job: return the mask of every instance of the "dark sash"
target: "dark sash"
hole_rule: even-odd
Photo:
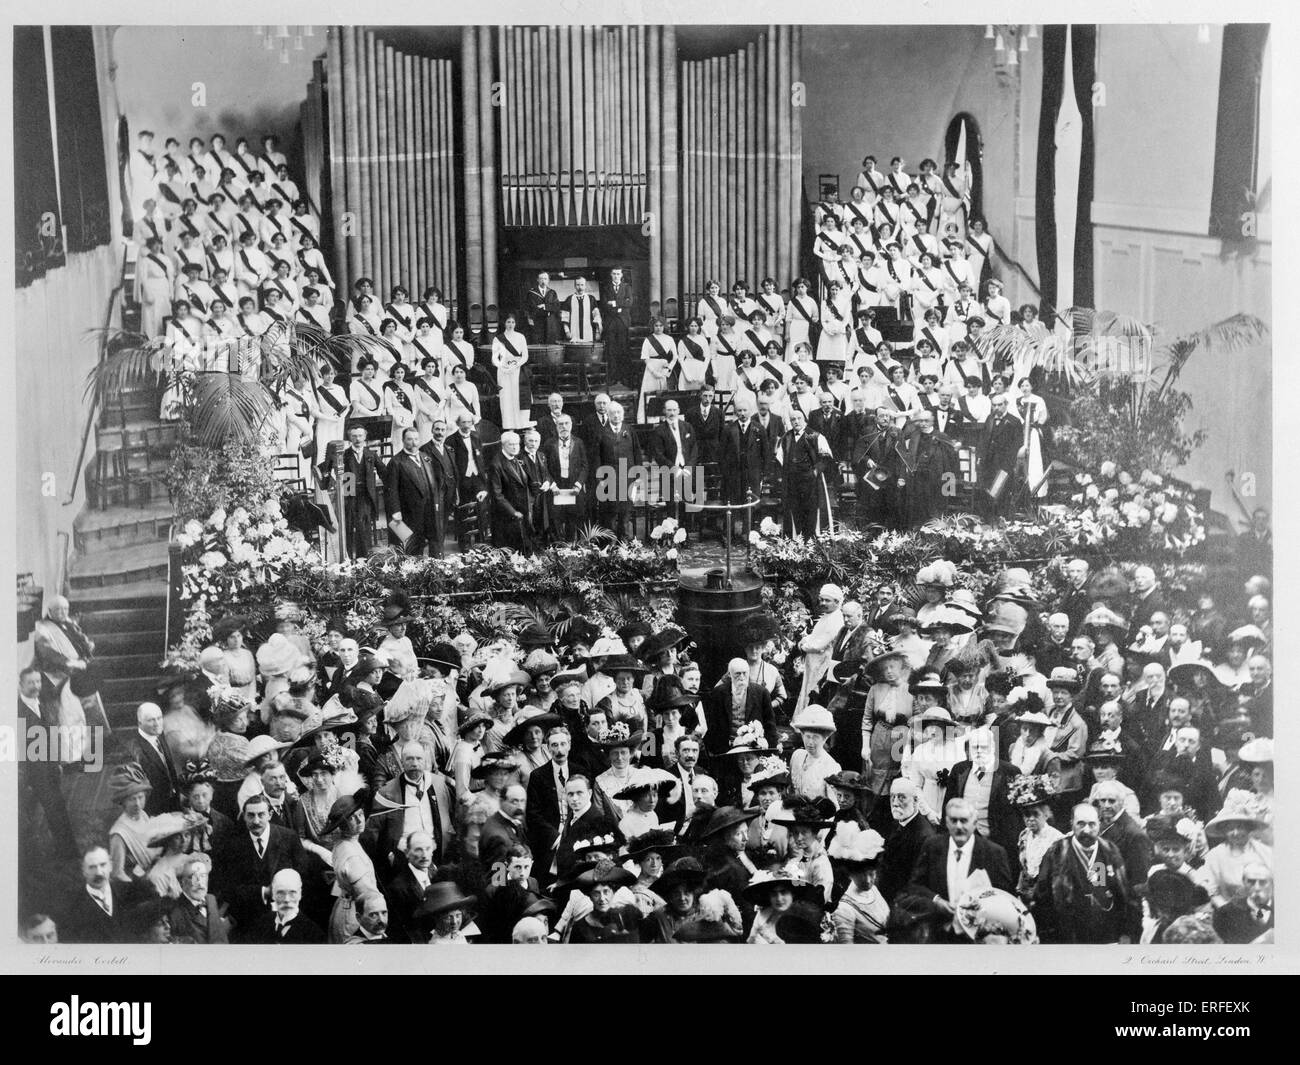
[[[722,316],[722,309],[716,298],[705,294],[704,301],[713,310],[715,317],[720,319]]]
[[[857,204],[851,202],[846,205],[847,210],[853,214],[857,218],[863,221],[870,228],[871,221],[859,208]]]
[[[964,195],[954,186],[947,175],[943,175],[941,178],[942,183],[948,191],[952,198],[956,198],[960,200],[964,200]]]
[[[845,321],[845,316],[836,305],[834,299],[828,299],[825,305],[826,307],[838,321]]]
[[[148,253],[147,257],[151,259],[170,276],[171,271],[170,264],[154,253]]]
[[[922,335],[930,340],[937,355],[942,354],[942,349],[937,339],[933,333],[931,328],[927,326],[922,329]]]
[[[214,284],[212,287],[215,294],[221,298],[226,304],[229,309],[233,310],[237,310],[238,305],[237,298],[233,298],[225,292],[220,284]]]
[[[450,388],[460,402],[462,406],[471,411],[477,412],[475,408],[460,390],[457,385],[453,383]]]
[[[283,323],[287,320],[286,317],[269,308],[263,307],[261,312],[277,322]]]
[[[670,351],[666,352],[658,340],[655,334],[651,334],[647,339],[650,344],[656,353],[656,357],[666,360],[671,360],[674,356],[675,352]]]
[[[443,308],[444,319],[440,320],[432,307],[426,303],[421,303],[426,311],[434,326],[444,333],[447,325],[445,318],[446,310]]]
[[[895,269],[893,260],[889,259],[886,259],[886,266],[892,278],[896,281],[901,281]]]
[[[758,365],[764,369],[776,380],[784,384],[785,379],[781,370],[769,360],[765,359]],[[804,376],[807,381],[809,379],[796,369],[794,372],[796,376]]]
[[[454,341],[448,342],[447,347],[457,359],[464,368],[468,369],[469,363],[464,355],[456,345]]]
[[[503,332],[497,338],[512,356],[516,358],[522,358],[520,353],[509,340]]]
[[[872,293],[879,293],[879,287],[872,284],[867,280],[865,275],[860,267],[858,272],[859,276],[858,279],[861,287]]]
[[[291,224],[295,226],[300,231],[301,235],[310,237],[313,241],[317,240],[316,234],[296,216],[290,219]]]
[[[768,310],[769,314],[774,315],[780,313],[784,308],[784,302],[780,296],[776,294],[768,295],[764,294],[760,294],[757,301],[764,305]],[[775,306],[767,300],[769,299],[777,301]]]
[[[896,407],[901,411],[905,411],[908,407],[902,400],[900,395],[892,384],[887,390],[890,397]]]
[[[761,356],[766,348],[752,328],[747,330],[745,334],[753,346],[756,356]]]
[[[171,187],[170,182],[163,182],[159,184],[158,189],[169,202],[179,205],[181,201],[173,188]]]
[[[380,395],[363,380],[356,382],[362,386],[367,392],[369,392],[375,403],[376,408],[382,406],[382,401]]]
[[[200,297],[187,285],[185,289],[188,294],[188,302],[200,313],[206,313],[206,308]]]
[[[421,354],[420,362],[422,362],[424,358],[434,358],[433,354],[421,344],[418,336],[412,338],[411,343]]]
[[[950,260],[943,265],[956,285],[960,285],[962,283],[962,279],[958,277],[953,268]]]
[[[859,253],[859,258],[860,258],[872,250],[868,245],[863,243],[856,234],[852,234],[850,238],[857,248]]]
[[[289,196],[284,188],[277,182],[272,182],[271,189],[272,192],[278,192],[280,198],[286,205],[293,206],[294,198]]]
[[[354,320],[360,321],[371,335],[377,335],[373,326],[361,315],[354,315]]]
[[[684,338],[684,342],[692,357],[701,361],[706,361],[706,354],[702,346],[695,342],[690,336]]]
[[[404,316],[395,310],[394,305],[390,303],[385,305],[385,309],[389,312],[390,316],[396,320],[399,324],[408,329],[411,327],[411,321],[408,317]]]
[[[247,315],[241,311],[238,315],[238,319],[246,334],[252,337],[256,337],[260,335],[256,333],[248,326],[246,319]]]
[[[347,408],[347,404],[340,403],[335,397],[328,387],[320,389],[317,393],[318,397],[323,398],[336,415],[343,414]]]
[[[385,383],[385,388],[393,391],[397,399],[408,411],[413,413],[413,408],[411,399],[409,395],[393,381],[389,381]]]
[[[938,291],[935,285],[931,282],[923,269],[918,272],[922,280],[931,291],[937,293]]]
[[[283,283],[282,279],[277,277],[272,279],[277,287],[285,298],[288,300],[292,298],[288,290]]]
[[[253,173],[258,172],[261,168],[248,164],[245,160],[244,156],[238,153],[234,153],[233,157],[244,169],[247,176],[251,176]]]
[[[734,360],[737,355],[736,350],[726,338],[720,332],[716,340],[724,350],[724,353],[730,355]]]
[[[876,181],[874,175],[879,172],[874,171],[868,172],[865,171],[861,173],[866,179],[868,183],[874,192],[879,195],[884,186]]]
[[[800,297],[795,297],[790,302],[790,306],[796,309],[809,325],[817,324],[817,320],[803,305]],[[810,299],[810,297],[802,297],[805,299]]]
[[[445,398],[436,391],[423,376],[417,376],[413,383],[413,387],[419,388],[432,398],[437,402],[441,403]]]

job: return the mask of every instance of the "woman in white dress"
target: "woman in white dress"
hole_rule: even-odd
[[[807,279],[800,277],[795,279],[792,284],[792,296],[785,311],[786,329],[786,359],[792,359],[799,344],[810,343],[811,326],[820,321],[820,309],[815,299],[809,295],[810,286]]]
[[[833,216],[827,216],[823,228],[814,239],[813,254],[818,259],[824,279],[832,278],[841,258],[844,239],[840,229],[838,220]]]
[[[703,333],[711,340],[718,335],[721,321],[726,313],[720,295],[721,288],[719,282],[711,279],[705,282],[705,293],[697,303],[696,316],[701,320]]]
[[[439,359],[428,357],[419,363],[419,373],[413,373],[409,383],[415,403],[415,425],[420,435],[421,446],[432,439],[434,422],[446,419],[446,403],[448,391],[441,379]]]
[[[453,323],[442,353],[442,370],[444,382],[450,386],[455,366],[460,366],[466,375],[475,363],[475,349],[465,338],[465,327],[459,323]]]
[[[950,713],[942,707],[933,704],[912,721],[922,729],[922,740],[909,750],[905,750],[901,762],[901,775],[912,781],[921,793],[922,811],[934,824],[942,822],[943,800],[948,774],[954,765],[965,757],[963,745],[956,739],[956,728]],[[929,673],[909,686],[916,697],[917,689],[946,691],[937,673]]]
[[[432,319],[426,315],[421,315],[417,321],[415,334],[406,345],[407,360],[414,366],[422,366],[426,359],[433,359],[437,367],[438,376],[442,377],[442,366],[444,343],[442,334],[434,326]]]
[[[308,270],[315,270],[317,275],[317,281],[332,291],[337,287],[321,252],[310,234],[302,233],[299,238],[299,245],[296,255],[299,276],[305,280]]]
[[[165,322],[172,308],[171,300],[175,281],[175,272],[171,259],[163,253],[163,241],[157,237],[151,237],[146,242],[146,253],[137,259],[135,278],[135,298],[142,308],[141,330],[144,335],[151,338],[163,335]]]
[[[383,386],[384,406],[385,413],[392,419],[391,439],[394,454],[402,450],[402,435],[405,429],[414,427],[416,418],[416,400],[411,386],[406,382],[407,368],[405,363],[398,362],[393,365],[389,379]]]
[[[926,312],[936,308],[943,295],[943,282],[939,270],[935,267],[933,255],[927,252],[920,255],[907,288],[912,298],[914,318],[923,320]]]
[[[161,401],[160,420],[176,420],[180,418],[186,391],[186,382],[203,364],[204,357],[202,324],[188,301],[181,299],[173,303],[173,316],[167,320],[164,337],[165,345],[159,370],[167,374],[168,386]]]
[[[416,309],[417,315],[429,317],[440,339],[446,336],[448,327],[451,321],[449,309],[444,305],[442,291],[435,286],[428,286],[424,291],[420,305]]]
[[[975,217],[970,219],[966,238],[969,251],[968,262],[975,289],[979,292],[981,279],[994,251],[994,244],[991,236],[985,232],[985,224],[983,218]]]
[[[356,312],[347,320],[349,334],[378,337],[381,331],[382,321],[377,312],[377,301],[371,295],[361,295],[356,302]]]
[[[936,356],[941,360],[947,360],[950,342],[948,333],[941,323],[941,313],[937,307],[929,307],[924,313],[923,318],[917,321],[914,327],[913,340],[914,345],[923,338],[929,339]]]
[[[821,311],[820,322],[822,329],[817,348],[817,362],[829,361],[843,363],[847,362],[849,333],[851,328],[851,296],[843,283],[833,282]]]
[[[710,338],[704,334],[702,320],[698,317],[693,317],[687,321],[687,333],[677,345],[678,363],[680,370],[680,387],[685,390],[697,391],[703,386],[711,368],[712,346]]]
[[[353,380],[349,389],[349,395],[352,407],[352,415],[356,417],[377,417],[383,414],[384,406],[382,385],[376,378],[377,365],[374,361],[363,356],[357,365],[361,376]]]
[[[476,385],[466,379],[465,367],[458,362],[452,368],[451,377],[447,384],[448,393],[447,402],[447,417],[451,423],[458,423],[461,416],[467,413],[475,425],[482,417],[481,401]]]
[[[516,330],[516,315],[507,313],[492,344],[492,361],[497,370],[501,423],[501,430],[524,428],[530,422],[529,411],[520,401],[520,373],[522,366],[528,362],[528,348],[526,338]]]
[[[778,290],[775,278],[765,277],[760,284],[761,291],[756,298],[759,307],[765,312],[767,325],[773,336],[779,339],[784,340],[786,316],[786,304]]]
[[[372,358],[378,365],[378,376],[382,384],[391,374],[394,366],[403,362],[403,349],[396,322],[389,318],[384,318],[381,323],[380,334],[377,342],[372,348]]]
[[[652,332],[643,343],[640,358],[645,364],[637,410],[637,423],[646,423],[646,400],[649,393],[672,390],[678,366],[678,352],[671,339],[666,333],[666,322],[662,317],[655,317],[651,324]]]
[[[734,394],[739,386],[738,371],[742,345],[736,329],[736,319],[731,314],[724,314],[719,320],[719,329],[714,340],[711,366],[715,385],[718,391],[730,391]],[[755,363],[758,356],[755,352]]]
[[[403,345],[408,344],[415,333],[417,313],[409,301],[409,295],[406,289],[399,285],[392,289],[390,302],[383,307],[384,315],[395,322],[397,329],[397,336]]]
[[[1020,396],[1017,401],[1017,409],[1025,428],[1026,442],[1026,474],[1028,485],[1037,487],[1037,496],[1045,496],[1047,487],[1044,477],[1044,468],[1042,442],[1042,426],[1046,424],[1048,417],[1047,407],[1043,399],[1035,394],[1031,380],[1027,376],[1019,381]]]
[[[764,382],[771,379],[771,375],[758,368],[756,354],[750,349],[746,348],[741,354],[739,367],[736,373],[736,391],[737,401],[742,396],[746,396],[750,409],[756,409],[759,392]]]

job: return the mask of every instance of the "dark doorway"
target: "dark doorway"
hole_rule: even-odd
[[[957,114],[950,122],[945,137],[945,163],[954,161],[964,126],[966,135],[966,159],[970,166],[971,174],[971,208],[970,217],[984,218],[982,206],[982,140],[977,122],[973,116],[965,112]]]

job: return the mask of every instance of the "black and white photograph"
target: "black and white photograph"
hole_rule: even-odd
[[[247,972],[290,945],[293,971],[475,971],[477,947],[550,945],[544,971],[672,971],[679,946],[705,971],[796,971],[753,945],[795,945],[799,971],[1003,971],[1136,969],[1148,959],[1249,958],[1256,973],[1295,964],[1275,943],[1276,891],[1286,895],[1287,784],[1275,771],[1274,667],[1287,668],[1273,567],[1287,503],[1274,451],[1273,192],[1276,112],[1291,109],[1272,81],[1294,42],[1257,11],[1202,24],[1167,4],[1137,22],[1043,4],[1036,23],[983,23],[975,6],[935,23],[920,4],[819,24],[816,10],[764,6],[718,15],[571,2],[475,13],[396,9],[374,24],[171,24],[85,7],[80,21],[12,26],[13,379],[9,420],[17,610],[5,813],[14,828],[4,935],[19,967],[67,950],[145,958],[134,971]],[[1289,465],[1288,391],[1279,384],[1278,466]],[[529,971],[519,951],[491,955],[498,973]]]

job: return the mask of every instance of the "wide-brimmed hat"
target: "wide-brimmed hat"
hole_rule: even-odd
[[[855,657],[833,663],[830,670],[830,674],[833,680],[841,684],[846,684],[854,681],[863,669],[866,663],[866,659],[862,657]]]
[[[919,673],[910,681],[908,689],[911,694],[931,693],[937,695],[947,695],[947,688],[936,670],[926,669]]]
[[[637,656],[644,661],[651,661],[667,650],[678,646],[688,639],[688,634],[677,628],[671,626],[661,631],[648,636],[637,649]]]
[[[1266,737],[1257,737],[1243,744],[1239,749],[1237,757],[1239,762],[1254,764],[1270,764],[1274,762],[1274,742],[1272,738]]]
[[[634,800],[649,788],[667,784],[674,784],[678,781],[676,777],[664,770],[651,767],[637,767],[630,775],[626,784],[613,794],[613,798],[624,800]]]
[[[1021,724],[1036,725],[1045,728],[1050,726],[1054,723],[1051,718],[1043,712],[1037,710],[1033,710],[1015,716],[1015,720]]]
[[[275,632],[257,650],[255,656],[259,670],[264,677],[279,676],[285,675],[302,661],[303,655],[299,646],[283,633]]]
[[[1267,825],[1266,819],[1248,810],[1242,809],[1235,809],[1225,806],[1217,815],[1205,825],[1206,833],[1225,831],[1232,825],[1242,825],[1253,830],[1264,829]]]
[[[476,903],[477,897],[473,895],[465,895],[453,881],[437,881],[429,885],[422,900],[413,912],[416,918],[431,918],[449,911],[459,909],[467,909]]]
[[[834,788],[860,793],[872,791],[870,782],[864,774],[850,770],[842,770],[825,778],[825,783]]]
[[[942,605],[950,609],[958,611],[966,615],[973,625],[978,624],[982,619],[983,614],[972,591],[966,588],[957,588],[950,592]]]
[[[606,751],[618,748],[626,748],[634,752],[640,749],[644,741],[644,732],[640,730],[633,730],[624,722],[619,721],[612,724],[600,741],[593,741],[595,746]]]
[[[761,815],[762,811],[756,808],[744,809],[734,806],[720,806],[713,811],[700,835],[701,840],[715,836],[741,824],[746,824]]]
[[[1185,914],[1209,902],[1207,893],[1203,887],[1182,874],[1163,867],[1152,873],[1148,880],[1146,892],[1150,904],[1168,913],[1179,915]]]
[[[935,724],[950,728],[955,728],[957,724],[949,711],[942,707],[935,706],[928,709],[917,719],[922,726]]]
[[[1085,617],[1082,623],[1086,626],[1108,627],[1128,631],[1128,622],[1113,610],[1105,606],[1099,606],[1091,610]]]
[[[609,657],[605,663],[602,672],[610,676],[620,672],[630,672],[636,675],[644,675],[647,671],[645,666],[633,655],[625,653]]]
[[[1111,742],[1100,740],[1089,744],[1085,752],[1085,758],[1088,763],[1098,766],[1113,765],[1118,765],[1125,761],[1125,756],[1122,751],[1117,749]]]
[[[916,614],[912,608],[905,606],[896,606],[876,621],[876,627],[888,634],[897,634],[899,622],[906,622],[916,625]]]
[[[646,702],[646,708],[649,713],[661,713],[670,709],[683,709],[696,705],[702,697],[697,693],[692,693],[685,690],[678,681],[674,683],[664,683],[670,680],[666,675],[656,686],[650,697]]]
[[[1007,787],[1007,798],[1014,807],[1025,809],[1050,804],[1052,794],[1049,784],[1049,777],[1045,775],[1020,774],[1009,781]]]
[[[115,767],[108,778],[110,801],[120,804],[131,795],[151,792],[153,788],[139,762],[130,762]]]
[[[902,661],[906,665],[909,661],[906,653],[902,651],[890,648],[868,659],[864,668],[869,672],[874,670],[885,662],[891,659],[897,659]]]
[[[266,734],[261,734],[249,741],[248,747],[244,764],[247,766],[268,753],[284,749],[292,745],[288,743],[278,742]]]
[[[528,686],[532,678],[525,672],[507,660],[498,659],[490,662],[484,670],[481,686],[481,691],[486,695],[492,695],[505,688],[513,686]]]
[[[625,645],[630,640],[638,636],[645,638],[649,638],[654,630],[647,622],[638,620],[626,623],[616,630],[616,635]]]
[[[447,670],[461,670],[463,666],[463,659],[461,654],[454,644],[444,641],[439,641],[432,646],[426,656],[418,660],[421,665],[431,665]]]
[[[492,772],[513,772],[518,766],[511,755],[502,751],[492,751],[484,753],[479,764],[471,769],[471,778],[476,779],[486,779]]]
[[[668,829],[653,829],[629,840],[627,844],[626,857],[639,863],[642,858],[651,853],[658,853],[663,857],[677,853],[681,848],[673,832]]]
[[[1225,686],[1219,680],[1209,663],[1202,661],[1176,663],[1168,670],[1167,681],[1174,686],[1190,688],[1194,686],[1196,676],[1203,675],[1208,678],[1208,687],[1213,691],[1223,690]]]
[[[875,867],[885,844],[883,837],[872,829],[860,826],[855,821],[838,821],[834,832],[828,843],[827,854],[831,861],[840,863],[850,870]]]
[[[329,762],[322,752],[314,752],[306,758],[302,765],[297,769],[297,775],[300,780],[305,780],[314,772],[321,769],[325,770],[333,774],[337,772],[337,768]]]
[[[661,897],[666,898],[670,889],[679,885],[687,885],[697,892],[703,887],[706,877],[705,871],[699,861],[691,857],[683,857],[677,859],[669,865],[664,874],[651,885],[651,890]]]
[[[930,614],[928,618],[921,626],[921,632],[931,632],[938,628],[947,628],[955,633],[962,634],[973,632],[975,626],[968,612],[944,604]]]
[[[1051,689],[1056,688],[1063,689],[1072,693],[1078,692],[1082,686],[1077,672],[1074,668],[1066,666],[1059,666],[1053,668],[1046,682],[1046,688]]]
[[[405,603],[386,603],[381,609],[377,624],[385,628],[400,624],[409,624],[418,620],[409,614]]]
[[[576,877],[575,884],[580,890],[586,891],[600,884],[609,885],[615,889],[635,883],[637,878],[631,871],[610,860],[602,860],[585,870]]]
[[[564,724],[564,719],[557,714],[549,713],[541,713],[517,722],[504,737],[504,742],[508,747],[518,748],[522,747],[527,730],[532,727],[538,727],[542,730],[543,740],[551,727]]]
[[[769,786],[780,789],[790,785],[790,775],[789,768],[779,755],[774,754],[762,757],[752,773],[749,785],[752,792],[756,792],[759,787]]]
[[[724,756],[759,755],[774,753],[774,749],[767,744],[766,736],[760,721],[750,721],[741,726],[730,748],[724,752]]]
[[[629,654],[622,639],[615,637],[608,637],[602,636],[591,645],[588,651],[587,660]]]
[[[1189,845],[1191,841],[1190,835],[1180,831],[1178,826],[1184,819],[1164,814],[1156,814],[1147,818],[1143,828],[1152,843],[1173,842]]]
[[[617,855],[620,848],[620,838],[612,831],[610,831],[574,840],[572,844],[572,852],[575,858],[598,853]]]
[[[490,714],[470,710],[458,724],[457,728],[458,734],[462,736],[478,724],[484,724],[491,726],[495,720]]]
[[[556,643],[556,639],[545,626],[537,622],[529,622],[517,634],[516,641],[521,648],[539,649],[551,647]]]
[[[836,731],[836,725],[832,714],[824,707],[814,704],[808,704],[804,709],[791,723],[791,727],[798,731],[813,731],[831,733]]]
[[[572,684],[584,685],[589,678],[584,668],[575,670],[569,670],[555,674],[551,679],[550,683],[552,691],[558,692],[565,687]]]
[[[786,870],[774,871],[760,870],[754,873],[748,884],[742,891],[743,896],[753,904],[761,906],[768,904],[771,889],[778,886],[788,887],[797,896],[801,889],[806,888],[806,882],[800,877]]]
[[[786,827],[805,827],[819,830],[833,828],[836,822],[833,817],[833,810],[826,809],[832,805],[829,799],[821,799],[811,802],[801,802],[789,801],[781,816],[774,818],[772,823]]]
[[[330,808],[327,820],[321,831],[322,835],[327,835],[337,829],[349,818],[359,810],[364,811],[369,798],[369,788],[363,787],[351,794],[342,796],[336,799]]]
[[[538,647],[530,652],[526,657],[522,665],[525,672],[529,674],[534,683],[542,676],[549,674],[553,675],[558,673],[560,666],[559,659],[553,654],[542,648]]]
[[[212,636],[214,644],[222,644],[234,631],[245,632],[248,626],[248,617],[241,615],[226,615],[214,623],[212,627]]]
[[[957,572],[955,564],[941,558],[923,567],[916,573],[916,584],[923,586],[929,585],[933,586],[952,587],[956,580]],[[891,372],[894,366],[889,366]]]
[[[1228,641],[1232,643],[1251,642],[1261,644],[1267,644],[1267,638],[1261,629],[1253,624],[1247,624],[1232,630],[1228,635]]]

